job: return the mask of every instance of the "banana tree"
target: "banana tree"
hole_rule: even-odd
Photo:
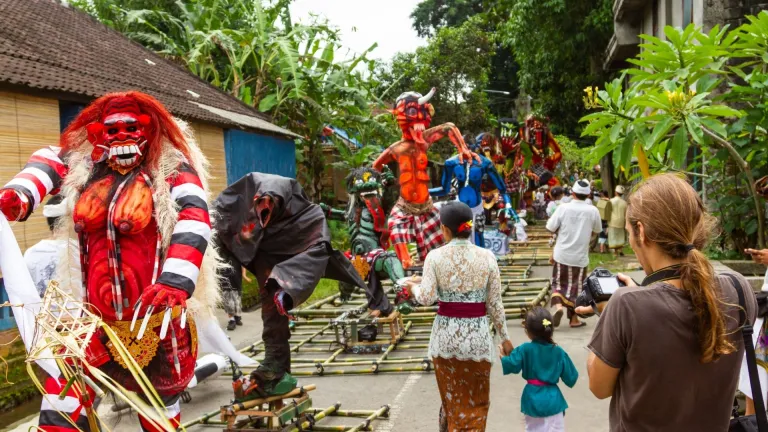
[[[692,25],[684,29],[669,27],[664,28],[666,40],[642,34],[641,54],[628,61],[637,67],[625,71],[622,76],[605,85],[604,90],[586,89],[586,106],[598,110],[580,119],[587,124],[582,134],[598,137],[591,155],[594,161],[612,152],[614,165],[628,170],[634,155],[659,161],[676,170],[685,171],[689,146],[698,146],[704,153],[717,152],[717,156],[730,158],[746,179],[757,223],[755,227],[760,248],[765,246],[763,200],[755,189],[754,160],[756,154],[764,152],[766,107],[763,100],[768,82],[764,71],[768,58],[765,54],[768,38],[768,13],[763,12],[757,17],[750,17],[750,23],[731,31],[717,27],[706,33]],[[744,94],[750,95],[746,110]],[[625,89],[624,82],[628,76],[629,84]],[[734,59],[741,62],[732,66]]]

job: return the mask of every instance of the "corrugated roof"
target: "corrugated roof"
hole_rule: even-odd
[[[83,12],[64,5],[55,0],[1,0],[0,5],[0,82],[38,89],[51,90],[94,98],[109,92],[138,90],[156,97],[175,115],[182,118],[217,124],[229,127],[248,128],[290,136],[296,134],[272,124],[254,108],[223,92],[173,62],[158,55],[105,26]],[[214,112],[203,105],[219,111]]]
[[[201,103],[193,101],[188,101],[191,103],[207,111],[223,118],[251,128],[282,134],[289,135],[296,138],[301,138],[301,136],[259,118],[221,109]]]

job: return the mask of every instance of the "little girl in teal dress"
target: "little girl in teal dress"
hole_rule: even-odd
[[[560,379],[569,387],[573,387],[578,379],[578,372],[566,352],[553,341],[553,319],[549,311],[541,307],[537,307],[528,312],[525,321],[526,332],[531,341],[518,346],[507,356],[500,356],[504,375],[522,373],[522,377],[527,380],[521,399],[521,411],[525,416],[526,432],[555,432],[564,431],[564,414],[568,406],[557,384]]]

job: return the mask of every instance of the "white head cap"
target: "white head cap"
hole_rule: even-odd
[[[589,183],[583,180],[578,180],[574,185],[572,189],[572,192],[579,195],[588,195],[592,192],[591,191]]]

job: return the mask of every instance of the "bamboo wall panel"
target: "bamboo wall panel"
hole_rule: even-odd
[[[210,163],[210,172],[211,178],[209,185],[212,199],[214,199],[228,186],[226,168],[226,158],[224,142],[224,130],[218,127],[199,123],[192,124],[199,145],[202,151]]]
[[[6,92],[0,92],[0,186],[6,183],[21,170],[29,157],[35,151],[45,146],[58,144],[60,127],[59,108],[57,100],[30,96],[18,93]],[[42,215],[40,208],[26,222],[14,224],[13,229],[22,251],[48,236],[49,232],[45,219]]]

